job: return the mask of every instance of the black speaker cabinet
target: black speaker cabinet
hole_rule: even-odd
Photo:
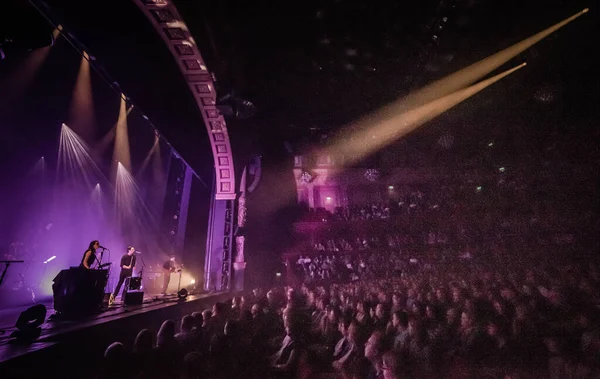
[[[141,284],[142,278],[140,277],[127,277],[125,280],[125,285],[126,291],[137,291],[141,290]]]
[[[125,293],[124,302],[125,306],[132,305],[141,305],[143,302],[143,298],[144,292],[142,291],[129,291]]]

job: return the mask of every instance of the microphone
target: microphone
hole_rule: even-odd
[[[108,250],[108,249],[102,246],[99,246],[99,248],[106,250]]]
[[[136,254],[142,254],[142,252],[140,251],[135,251]]]

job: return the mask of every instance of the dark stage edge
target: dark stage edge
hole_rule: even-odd
[[[50,378],[54,377],[71,378],[90,377],[90,372],[80,372],[82,364],[94,372],[98,370],[102,360],[102,353],[109,344],[116,341],[121,342],[130,349],[136,336],[141,329],[146,328],[156,333],[164,320],[171,319],[176,321],[178,325],[183,316],[212,307],[215,302],[229,299],[236,294],[229,292],[214,292],[189,296],[183,301],[178,301],[176,296],[145,298],[143,304],[138,306],[115,306],[102,313],[81,320],[46,322],[42,327],[42,335],[33,344],[21,345],[6,342],[9,332],[0,336],[0,377],[5,378],[28,378],[39,377]],[[49,308],[47,318],[54,312]],[[1,325],[0,329],[8,327],[10,325]],[[18,317],[18,312],[14,318]]]

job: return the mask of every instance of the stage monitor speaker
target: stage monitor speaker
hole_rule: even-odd
[[[126,291],[124,299],[124,303],[126,306],[131,305],[141,305],[143,302],[143,298],[144,292],[142,291]]]

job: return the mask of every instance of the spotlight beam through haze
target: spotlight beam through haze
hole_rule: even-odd
[[[7,112],[11,110],[14,102],[21,100],[28,88],[33,82],[38,72],[47,58],[54,44],[30,51],[23,62],[16,71],[9,76],[8,82],[2,85],[3,90],[0,96],[1,100],[0,107],[2,112]],[[62,27],[59,25],[52,33],[55,42],[61,34]]]
[[[354,139],[364,138],[366,134],[371,135],[390,134],[390,131],[379,130],[390,126],[390,120],[397,118],[399,114],[409,112],[426,104],[450,94],[476,82],[510,60],[546,37],[589,11],[588,7],[574,15],[534,35],[471,65],[433,83],[373,113],[350,125],[351,130],[341,135],[354,135]],[[345,151],[346,138],[341,137],[330,146],[329,150],[339,153]],[[367,154],[374,151],[370,150]]]
[[[362,131],[354,135],[350,141],[345,143],[341,151],[331,150],[327,153],[334,154],[342,154],[346,155],[348,161],[354,162],[367,155],[387,145],[414,130],[418,127],[443,113],[505,77],[525,66],[526,62],[522,64],[464,89],[460,90],[428,103],[392,117],[381,123],[375,128]]]
[[[145,158],[139,170],[138,171],[137,176],[142,175],[148,165],[156,153],[157,153],[159,162],[160,162],[160,139],[156,134],[155,139],[155,140],[151,148]]]
[[[103,192],[101,187],[98,182],[95,187],[91,190],[90,199],[89,205],[91,210],[101,218],[105,217],[104,216],[103,197]]]
[[[109,147],[110,143],[114,141],[116,134],[118,124],[118,120],[113,127],[103,136],[99,142],[95,145],[94,152],[97,156],[103,155],[108,147]],[[134,105],[130,105],[130,106],[127,110],[127,117],[134,108]]]
[[[73,92],[69,116],[69,123],[85,141],[91,141],[95,131],[94,128],[95,122],[90,65],[88,53],[83,52],[76,83]]]
[[[88,189],[93,187],[98,178],[104,178],[104,176],[92,158],[88,144],[71,129],[66,124],[62,124],[59,144],[57,170],[57,179],[73,179],[84,182]]]
[[[154,225],[157,219],[144,200],[144,195],[135,179],[121,162],[117,162],[117,168],[115,184],[114,203],[116,216],[121,225],[129,225],[136,224],[141,227],[145,225]]]
[[[128,134],[127,116],[128,114],[125,95],[121,96],[119,113],[117,123],[115,129],[115,135],[113,155],[113,162],[119,162],[129,172],[131,172],[131,162],[129,141]]]

